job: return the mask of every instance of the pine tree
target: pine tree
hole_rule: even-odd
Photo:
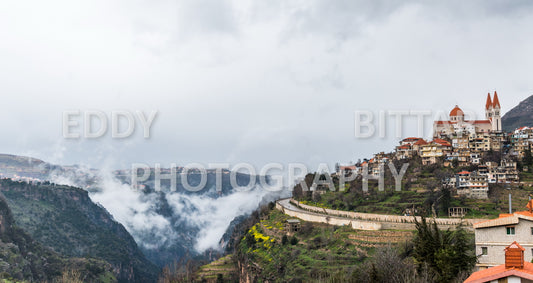
[[[416,221],[417,234],[414,240],[414,256],[419,266],[419,272],[425,262],[438,276],[438,282],[450,282],[459,274],[465,271],[470,271],[475,265],[477,258],[473,252],[474,248],[472,240],[461,225],[457,226],[455,231],[449,230],[441,231],[434,220],[433,223],[427,223],[426,218],[423,216],[420,222]]]

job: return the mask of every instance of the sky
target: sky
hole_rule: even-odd
[[[371,157],[373,153],[393,150],[401,137],[417,135],[417,120],[410,116],[404,120],[402,133],[396,133],[391,111],[429,111],[422,136],[429,137],[434,116],[447,114],[456,104],[482,119],[487,92],[498,91],[502,110],[506,112],[533,93],[531,70],[533,66],[533,4],[529,1],[276,1],[223,1],[219,0],[163,1],[0,1],[0,100],[1,152],[31,156],[59,164],[82,164],[94,167],[131,168],[132,163],[155,165],[226,162],[232,164],[244,162],[260,167],[269,162],[306,164],[311,172],[320,163],[348,162]],[[73,118],[81,125],[71,130],[81,133],[80,138],[68,139],[62,135],[65,111],[99,111],[105,114],[106,124],[111,130],[113,111],[158,113],[150,128],[150,137],[145,139],[138,117],[134,116],[134,132],[129,138],[113,138],[110,131],[98,139],[83,136],[84,114]],[[386,136],[355,137],[355,111],[385,112]]]

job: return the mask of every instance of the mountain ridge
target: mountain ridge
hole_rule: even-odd
[[[533,127],[533,94],[527,98],[523,100],[517,105],[510,110],[502,117],[502,122],[504,132],[511,132],[520,127],[526,126]]]
[[[158,268],[147,260],[131,236],[122,225],[114,220],[107,210],[91,201],[86,190],[78,188],[48,183],[31,183],[2,179],[0,183],[0,190],[12,209],[15,222],[38,241],[56,252],[68,257],[92,257],[102,259],[110,263],[119,282],[155,282],[158,272]]]

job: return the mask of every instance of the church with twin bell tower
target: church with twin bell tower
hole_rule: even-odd
[[[456,105],[451,111],[449,115],[449,120],[445,121],[435,121],[433,128],[433,137],[446,136],[461,133],[498,133],[502,131],[501,112],[501,107],[496,90],[492,98],[490,93],[488,93],[485,108],[485,120],[465,120],[463,111]]]

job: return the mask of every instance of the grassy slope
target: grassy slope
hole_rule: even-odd
[[[413,231],[369,231],[353,230],[348,227],[336,227],[323,224],[319,224],[302,221],[302,231],[294,233],[298,243],[291,242],[292,235],[287,243],[282,244],[282,238],[285,233],[283,226],[284,221],[290,217],[277,210],[272,210],[266,219],[255,225],[245,236],[238,246],[237,257],[241,258],[243,262],[247,262],[257,276],[257,281],[268,279],[274,282],[285,282],[300,279],[304,282],[310,282],[330,277],[334,274],[342,273],[349,274],[355,265],[362,263],[365,259],[372,255],[376,247],[408,241],[413,237]],[[247,240],[248,236],[254,240]]]
[[[360,179],[350,183],[344,192],[335,192],[327,191],[319,197],[312,198],[310,195],[300,198],[304,203],[321,207],[342,210],[372,213],[402,215],[405,209],[414,207],[426,215],[431,215],[432,205],[435,201],[438,216],[447,218],[447,213],[440,199],[441,179],[446,176],[451,176],[455,173],[469,168],[459,168],[455,169],[445,168],[439,165],[431,166],[421,166],[417,160],[412,160],[408,170],[402,181],[402,191],[395,191],[392,175],[385,173],[385,191],[378,191],[378,181],[369,181],[369,192],[363,194],[361,190],[362,186]],[[449,207],[465,207],[469,209],[466,218],[495,218],[499,213],[508,213],[508,195],[511,191],[513,198],[513,211],[525,210],[529,195],[533,194],[533,172],[520,173],[520,180],[527,183],[519,186],[513,185],[510,191],[505,189],[502,184],[489,184],[489,199],[485,200],[468,199],[460,196],[452,196]]]

